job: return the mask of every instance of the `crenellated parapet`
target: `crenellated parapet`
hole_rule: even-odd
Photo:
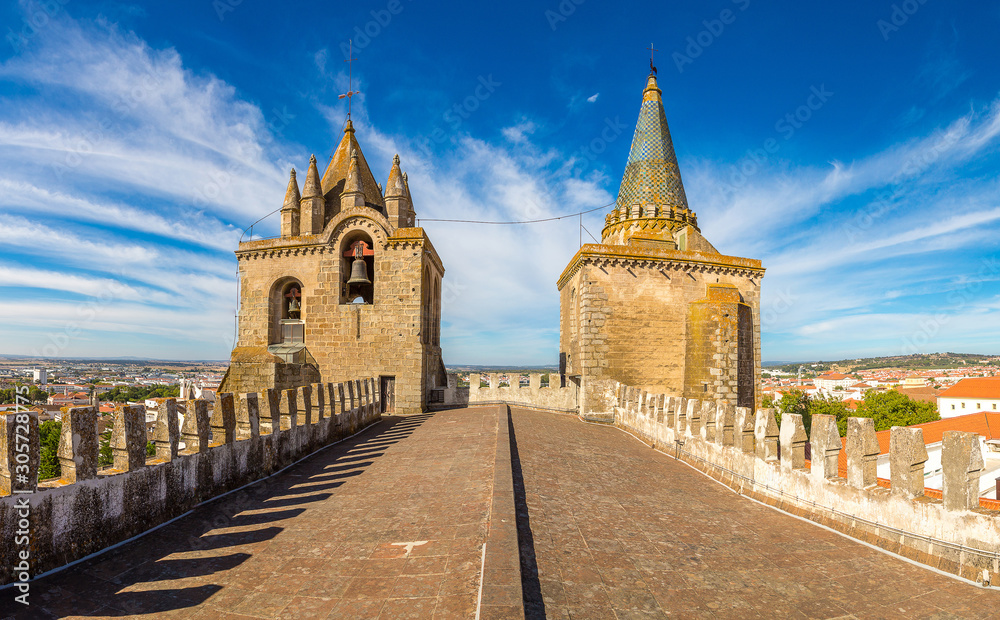
[[[577,385],[569,384],[561,386],[561,376],[551,372],[549,385],[542,385],[542,373],[490,373],[484,374],[472,373],[469,387],[458,387],[458,378],[456,374],[447,374],[447,387],[442,391],[440,405],[447,407],[478,405],[489,405],[501,403],[513,406],[524,406],[542,410],[577,413],[579,409]]]
[[[0,416],[4,432],[0,438],[0,536],[12,541],[19,525],[16,506],[28,501],[32,515],[46,515],[44,523],[32,521],[32,575],[48,571],[145,532],[187,511],[202,502],[268,476],[323,447],[350,436],[381,419],[376,378],[368,378],[342,383],[313,384],[283,391],[268,389],[261,393],[219,393],[212,408],[207,400],[162,399],[150,413],[155,422],[147,431],[147,407],[124,405],[114,412],[110,445],[114,465],[99,469],[98,412],[92,407],[70,408],[62,417],[62,430],[57,454],[61,467],[60,479],[38,481],[40,450],[37,413],[25,412]],[[0,546],[0,565],[15,566],[16,546]],[[10,572],[0,575],[0,586],[11,582]],[[147,456],[147,444],[152,440],[156,455]]]
[[[920,429],[893,427],[890,448],[891,481],[877,478],[875,465],[879,450],[872,419],[849,417],[846,443],[841,441],[834,416],[813,415],[809,434],[800,415],[783,413],[779,426],[773,409],[730,408],[725,402],[707,402],[660,394],[649,394],[617,382],[607,400],[614,417],[614,424],[664,452],[683,460],[741,493],[788,512],[822,524],[904,556],[975,581],[996,583],[1000,573],[1000,513],[981,505],[978,492],[984,462],[976,434],[953,431],[945,434],[942,451],[943,490],[923,489],[924,470],[927,454]],[[846,452],[847,474],[838,472],[838,459],[842,450]]]

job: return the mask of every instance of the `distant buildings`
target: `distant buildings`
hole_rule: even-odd
[[[967,378],[961,380],[953,386],[947,389],[938,396],[938,408],[940,415],[944,418],[959,416],[970,413],[986,411],[992,412],[997,411],[1000,404],[1000,378],[989,377],[981,378]]]
[[[38,385],[47,385],[47,369],[42,368],[33,370],[33,378],[34,382]]]
[[[813,382],[818,389],[830,391],[838,387],[845,389],[857,383],[857,379],[850,376],[838,373],[829,372],[819,376]]]

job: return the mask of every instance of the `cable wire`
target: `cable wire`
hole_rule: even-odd
[[[439,222],[460,223],[493,225],[511,225],[530,224],[547,222],[576,217],[596,211],[601,210],[616,204],[614,202],[591,209],[566,215],[534,220],[512,221],[493,221],[450,219],[418,218],[416,222]]]

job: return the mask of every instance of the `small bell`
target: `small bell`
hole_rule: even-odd
[[[355,258],[352,264],[351,276],[347,283],[349,285],[370,285],[371,283],[368,277],[367,270],[367,266],[363,258]]]

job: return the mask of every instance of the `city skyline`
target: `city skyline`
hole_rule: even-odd
[[[236,291],[235,246],[244,228],[280,206],[290,166],[304,173],[311,152],[326,163],[346,120],[347,102],[337,97],[354,87],[353,118],[361,147],[382,184],[397,151],[409,176],[417,213],[445,263],[442,341],[445,364],[552,365],[558,361],[558,300],[554,281],[581,241],[597,237],[618,188],[633,133],[652,40],[667,115],[687,193],[704,233],[723,254],[761,258],[766,268],[761,304],[763,360],[811,360],[954,350],[996,351],[1000,342],[1000,289],[995,251],[1000,79],[988,70],[1000,9],[974,3],[841,7],[761,6],[748,0],[668,7],[574,3],[429,9],[406,0],[347,7],[310,6],[311,18],[285,11],[270,15],[231,0],[143,8],[86,2],[46,6],[24,2],[1,9],[8,24],[38,24],[10,30],[0,59],[1,255],[0,333],[6,353],[53,356],[134,356],[171,359],[226,359],[232,346]],[[499,227],[428,221],[446,219],[502,221],[546,219],[588,210],[582,233],[575,218],[528,226]],[[354,40],[353,85],[343,47]],[[274,215],[254,231],[276,234]]]

